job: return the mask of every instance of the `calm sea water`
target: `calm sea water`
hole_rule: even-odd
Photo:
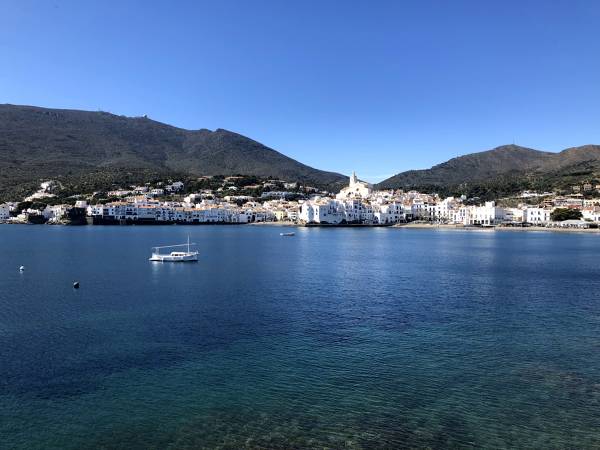
[[[582,234],[436,231],[385,229],[298,229],[294,238],[279,237],[280,228],[252,226],[90,227],[0,226],[0,446],[4,448],[123,448],[342,448],[455,447],[588,448],[600,446],[600,237]],[[150,246],[183,242],[189,234],[202,253],[198,264],[162,264],[148,262]],[[71,287],[76,279],[82,284],[78,291]]]

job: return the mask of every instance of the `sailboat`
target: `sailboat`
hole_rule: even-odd
[[[152,248],[152,254],[149,259],[150,261],[167,262],[194,262],[198,261],[198,251],[191,251],[189,246],[196,245],[195,243],[191,243],[188,235],[188,239],[186,244],[181,244],[166,246],[158,246]],[[169,253],[161,253],[160,250],[166,248],[173,248],[176,247],[187,247],[187,251],[172,251]]]

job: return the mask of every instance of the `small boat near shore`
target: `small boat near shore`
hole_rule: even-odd
[[[152,248],[152,254],[149,260],[159,262],[198,262],[198,251],[191,251],[190,246],[197,244],[193,243],[190,243],[189,236],[186,244],[181,244],[166,246],[160,246]],[[174,248],[177,247],[187,247],[187,251],[172,251],[169,253],[161,253],[160,250],[166,248]]]
[[[295,232],[283,232],[279,234],[281,235],[279,236],[287,236],[285,237],[295,236]]]

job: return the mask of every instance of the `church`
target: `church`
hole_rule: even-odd
[[[336,199],[359,198],[368,198],[372,191],[372,185],[364,181],[360,181],[357,177],[355,172],[353,172],[350,181],[349,186],[344,188],[336,195]]]

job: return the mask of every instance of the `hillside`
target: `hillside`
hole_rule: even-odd
[[[3,175],[0,181],[0,193],[14,191],[15,187],[34,186],[40,179],[52,177],[70,177],[101,176],[112,182],[119,182],[119,173],[124,171],[136,178],[136,174],[150,174],[227,175],[238,174],[272,177],[324,186],[336,186],[347,180],[343,175],[318,170],[300,163],[247,137],[222,129],[212,131],[204,129],[193,131],[177,128],[143,117],[130,118],[102,112],[50,109],[28,106],[0,105],[0,170]]]
[[[381,188],[423,189],[440,192],[446,194],[460,194],[475,195],[490,198],[514,193],[524,189],[548,190],[553,189],[567,189],[574,184],[600,180],[600,145],[588,145],[570,148],[557,153],[541,151],[514,145],[506,145],[487,151],[460,156],[426,170],[413,170],[400,173],[380,183],[376,187]]]
[[[506,145],[487,151],[460,156],[426,170],[412,170],[400,173],[380,183],[381,186],[396,188],[423,185],[449,185],[472,181],[483,180],[505,173],[538,168],[553,157],[552,153],[545,152],[514,145]]]

